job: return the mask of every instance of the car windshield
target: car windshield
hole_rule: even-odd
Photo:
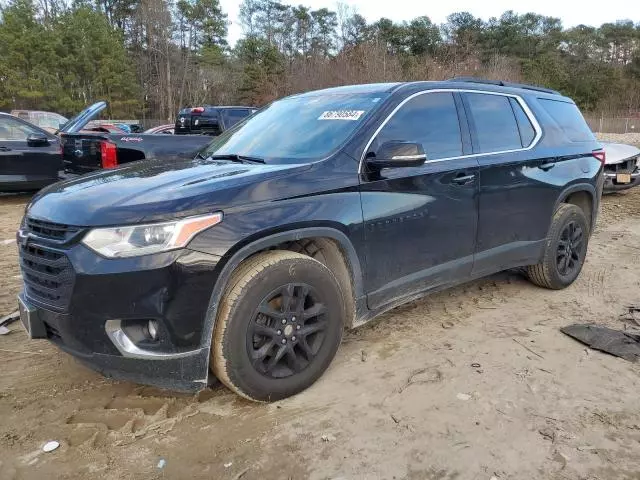
[[[377,92],[375,93],[329,94],[307,95],[287,98],[274,102],[220,135],[201,154],[204,158],[214,155],[236,155],[261,158],[267,161],[312,160],[326,157],[341,145],[383,101],[389,94]]]

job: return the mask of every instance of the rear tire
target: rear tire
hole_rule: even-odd
[[[232,275],[219,307],[212,343],[212,370],[218,379],[237,394],[254,401],[275,401],[298,393],[312,385],[329,366],[340,344],[345,316],[345,306],[338,282],[330,270],[320,262],[302,254],[286,251],[274,250],[255,255],[242,263]]]
[[[561,204],[555,212],[547,238],[542,261],[538,264],[526,267],[528,278],[536,285],[550,289],[562,289],[572,284],[578,276],[582,268],[586,256],[589,237],[589,223],[582,209],[575,205],[569,204]]]

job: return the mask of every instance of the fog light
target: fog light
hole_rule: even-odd
[[[148,323],[147,328],[150,336],[153,341],[154,339],[154,341],[158,339],[158,325],[156,321],[154,320],[149,320]]]

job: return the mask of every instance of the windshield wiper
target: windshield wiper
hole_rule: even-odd
[[[234,162],[243,163],[247,162],[252,163],[264,164],[266,163],[264,159],[257,157],[248,156],[236,154],[221,154],[219,155],[212,155],[206,158],[209,160],[229,160]]]

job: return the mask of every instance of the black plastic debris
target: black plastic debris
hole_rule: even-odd
[[[559,329],[565,334],[589,346],[594,349],[602,351],[632,362],[637,362],[640,358],[640,334],[636,334],[612,329],[603,326],[583,324],[575,324]]]

